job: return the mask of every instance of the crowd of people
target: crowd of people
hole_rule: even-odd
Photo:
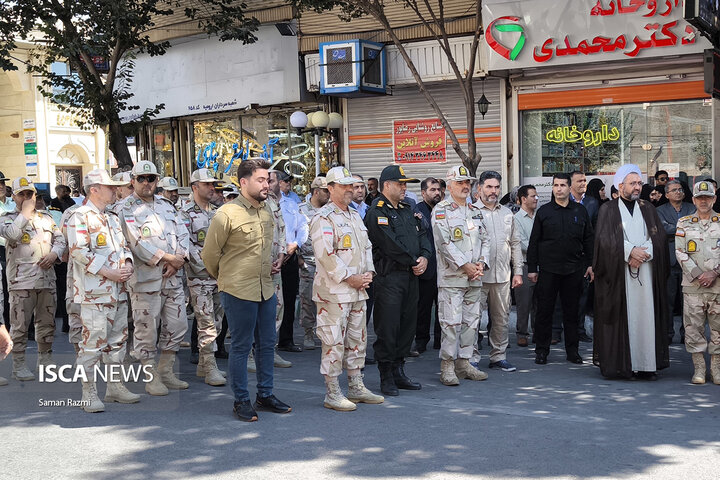
[[[58,198],[42,202],[30,178],[13,179],[11,197],[0,196],[0,231],[6,327],[0,325],[0,357],[12,353],[12,377],[20,382],[35,380],[25,354],[29,337],[37,341],[37,369],[51,365],[56,316],[67,319],[62,326],[77,354],[76,365],[88,371],[99,365],[142,363],[146,394],[159,396],[190,386],[176,376],[175,358],[188,330],[188,312],[192,313],[191,360],[208,386],[231,385],[235,416],[244,421],[257,421],[257,409],[286,414],[293,409],[273,395],[273,369],[293,366],[279,354],[321,348],[320,372],[327,386],[323,406],[340,411],[356,410],[358,403],[378,404],[402,390],[420,390],[423,386],[407,375],[405,359],[438,349],[442,385],[455,386],[462,380],[484,381],[489,376],[481,369],[482,315],[487,312],[488,369],[517,370],[507,357],[511,304],[517,305],[516,342],[520,348],[535,344],[535,364],[546,365],[552,346],[564,340],[566,360],[581,365],[580,342],[593,342],[593,361],[604,377],[656,379],[656,372],[669,366],[669,345],[675,337],[673,313],[682,313],[680,340],[692,355],[694,384],[706,383],[705,351],[710,354],[710,379],[720,385],[720,217],[714,208],[716,186],[712,178],[698,182],[692,188],[659,170],[655,188],[647,188],[637,165],[623,165],[614,176],[610,199],[605,197],[605,184],[578,171],[553,175],[551,201],[538,208],[538,191],[532,184],[518,187],[501,199],[502,175],[491,170],[474,177],[465,166],[451,167],[444,178],[412,179],[398,164],[385,167],[379,177],[366,180],[339,166],[314,179],[304,200],[292,188],[292,177],[258,158],[241,162],[234,185],[220,183],[209,169],[195,169],[190,178],[191,194],[180,196],[176,179],[160,177],[153,163],[142,161],[112,178],[102,169],[90,171],[83,179],[84,198],[75,203],[67,187],[57,186]],[[136,403],[142,398],[116,379],[108,380],[104,402]],[[104,411],[93,377],[82,380],[82,406],[88,412]],[[377,363],[381,396],[364,386],[364,368]],[[248,371],[257,374],[256,402],[249,398]],[[367,327],[372,319],[376,339],[367,355]],[[420,183],[421,199],[407,190],[407,183]],[[219,369],[215,358],[228,358],[228,374]],[[303,342],[295,344],[294,325],[302,327]],[[338,381],[344,370],[347,375],[347,395]],[[586,329],[586,315],[594,317],[593,330]],[[224,347],[227,333],[230,337],[229,354]]]

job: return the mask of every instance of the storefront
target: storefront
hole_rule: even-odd
[[[668,170],[673,177],[687,177],[690,183],[695,177],[713,175],[713,102],[703,88],[703,50],[711,45],[682,19],[682,2],[644,2],[580,0],[567,1],[539,0],[535,2],[503,2],[487,1],[483,3],[487,50],[492,74],[507,77],[512,89],[512,107],[509,114],[509,124],[512,131],[512,151],[519,153],[512,165],[515,184],[531,183],[540,187],[541,201],[549,198],[552,174],[559,172],[583,171],[588,177],[601,176],[607,183],[619,166],[626,163],[638,164],[646,177],[652,177],[657,170]]]

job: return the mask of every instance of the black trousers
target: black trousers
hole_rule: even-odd
[[[63,332],[68,325],[68,316],[65,304],[65,295],[68,287],[67,282],[67,273],[68,263],[63,262],[59,264],[55,264],[54,268],[56,275],[56,289],[58,301],[56,307],[55,318],[61,318],[63,323]]]
[[[438,290],[436,277],[429,279],[418,279],[419,287],[419,296],[417,318],[417,325],[415,337],[416,346],[424,349],[430,341],[430,333],[432,310],[433,305],[437,306]],[[436,313],[434,338],[439,339],[440,329]]]
[[[585,326],[585,317],[587,313],[591,311],[591,307],[594,302],[594,286],[583,278],[583,287],[578,302],[578,314],[577,331],[578,335],[587,334]],[[560,302],[556,306],[553,318],[552,330],[554,338],[560,339],[563,331],[563,313]]]
[[[534,295],[537,300],[537,309],[535,339],[536,343],[535,353],[549,353],[552,335],[552,323],[556,300],[559,295],[563,313],[563,322],[565,334],[565,349],[568,354],[577,353],[578,349],[578,321],[579,301],[584,284],[583,269],[566,275],[555,274],[550,272],[540,272]]]
[[[673,337],[675,333],[674,326],[675,307],[679,304],[680,310],[678,311],[682,312],[683,308],[682,277],[682,270],[678,264],[670,268],[670,275],[667,284],[667,295],[669,307],[668,336]],[[680,334],[684,337],[685,331],[683,322],[681,320]]]
[[[10,321],[9,314],[9,294],[7,280],[6,250],[5,246],[0,246],[0,263],[2,266],[2,273],[0,277],[2,277],[3,301],[2,310],[3,308],[3,316],[4,322],[9,330]]]
[[[410,271],[393,271],[386,275],[375,277],[374,284],[375,297],[374,306],[374,328],[377,338],[373,345],[375,359],[379,362],[392,362],[401,360],[409,354],[416,331],[417,321],[417,312],[419,293],[418,278]]]
[[[282,284],[282,290],[284,305],[284,310],[283,317],[278,334],[278,345],[283,346],[291,345],[294,343],[293,338],[293,331],[295,316],[295,306],[296,300],[299,290],[299,268],[298,257],[295,252],[283,266],[281,270]]]

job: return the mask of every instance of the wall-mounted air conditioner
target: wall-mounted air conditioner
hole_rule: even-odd
[[[360,40],[343,41],[320,43],[319,47],[320,61],[320,90],[321,94],[350,96],[354,93],[386,93],[387,80],[386,65],[386,54],[384,44]]]

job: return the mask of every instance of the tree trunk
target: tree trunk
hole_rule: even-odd
[[[127,144],[126,138],[123,132],[122,125],[119,116],[115,115],[108,125],[108,136],[109,148],[115,157],[118,168],[132,168],[133,162]]]

